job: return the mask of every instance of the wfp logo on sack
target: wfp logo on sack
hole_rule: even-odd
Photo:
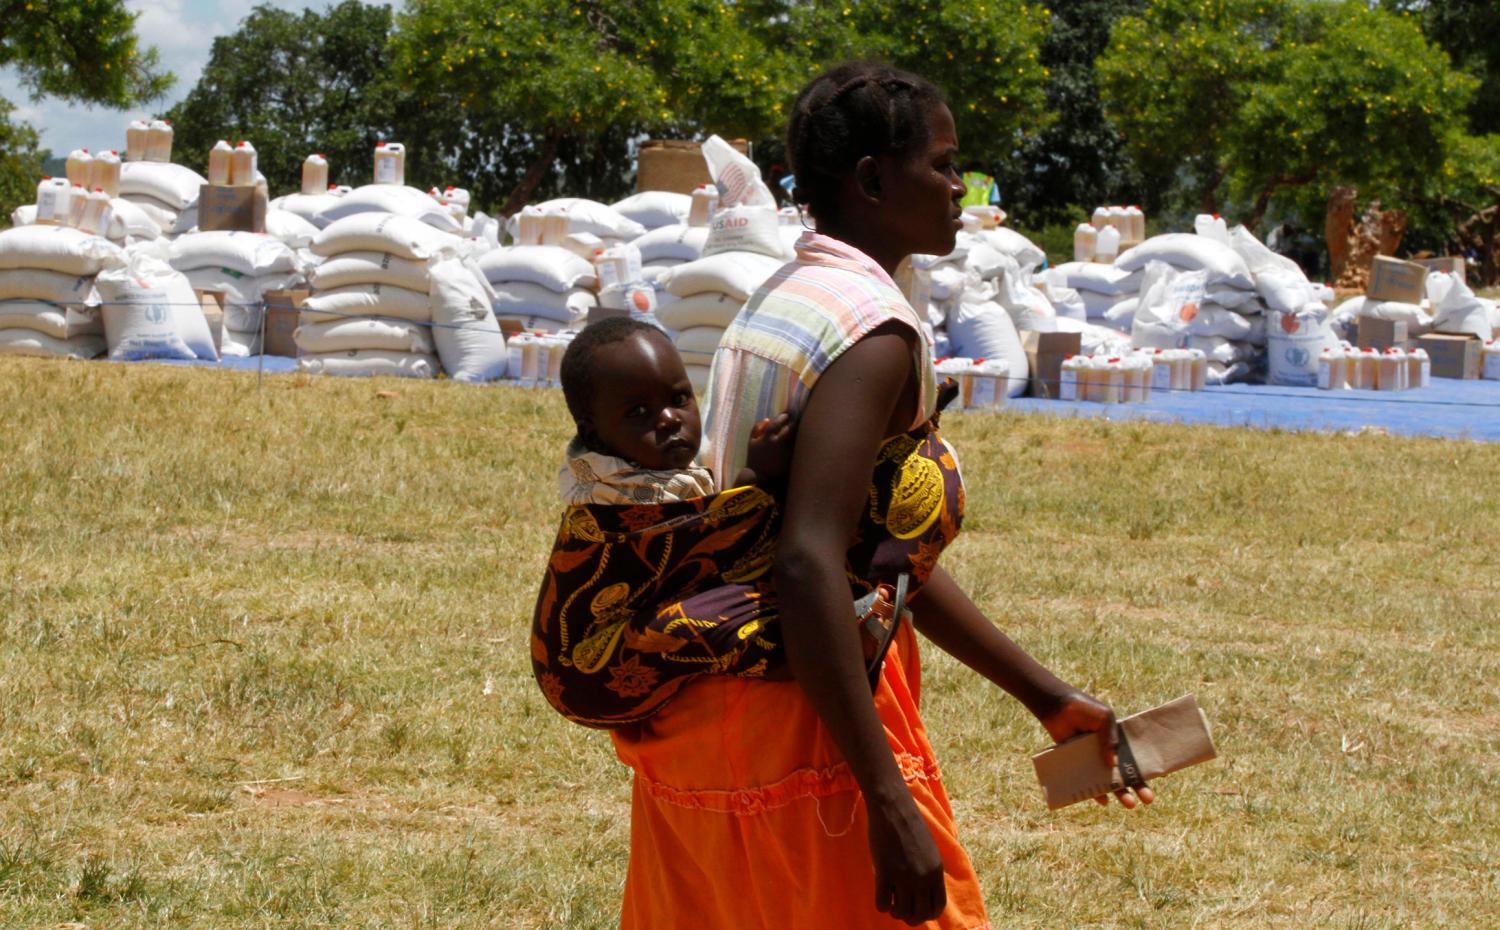
[[[153,302],[146,307],[143,314],[146,321],[153,324],[162,324],[166,322],[168,318],[168,309],[165,304]]]
[[[1307,349],[1294,346],[1286,349],[1284,353],[1285,360],[1291,365],[1297,367],[1305,367],[1309,364],[1311,357]]]

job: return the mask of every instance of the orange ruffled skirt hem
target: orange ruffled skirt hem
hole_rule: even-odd
[[[738,930],[835,927],[844,930],[892,930],[909,926],[876,911],[866,816],[861,794],[839,752],[797,684],[712,676],[693,681],[668,705],[640,727],[613,733],[618,758],[634,770],[631,849],[621,920],[622,930]],[[948,905],[939,918],[921,926],[936,930],[978,930],[989,927],[974,867],[958,840],[953,815],[919,712],[920,670],[915,638],[905,623],[889,653],[875,701],[895,757],[943,856]]]

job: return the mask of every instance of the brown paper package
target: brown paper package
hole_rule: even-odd
[[[1148,780],[1215,758],[1216,754],[1205,716],[1191,693],[1182,697],[1118,721],[1143,777]],[[1119,789],[1125,784],[1118,768],[1104,765],[1097,734],[1082,734],[1033,756],[1033,762],[1049,808],[1054,810]]]

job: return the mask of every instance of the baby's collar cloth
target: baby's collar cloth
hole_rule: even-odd
[[[712,474],[708,469],[694,464],[680,470],[655,470],[643,468],[622,458],[589,451],[576,436],[567,446],[565,462],[559,474],[559,485],[563,502],[568,505],[590,504],[625,505],[670,503],[712,495],[716,491]]]

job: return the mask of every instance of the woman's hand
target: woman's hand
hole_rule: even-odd
[[[942,859],[927,825],[908,795],[903,799],[906,803],[878,803],[868,794],[866,800],[869,823],[869,842],[875,872],[876,910],[913,925],[937,918],[946,907],[946,892]]]
[[[1116,745],[1117,741],[1115,715],[1110,707],[1084,692],[1074,689],[1060,696],[1056,707],[1038,714],[1039,720],[1052,738],[1059,743],[1078,734],[1094,733],[1098,735],[1103,761],[1112,769],[1117,763]],[[1154,799],[1154,791],[1148,786],[1142,786],[1133,793],[1126,787],[1113,792],[1124,808],[1133,809],[1137,803],[1150,804]],[[1094,799],[1102,805],[1108,805],[1108,795],[1102,795]]]

